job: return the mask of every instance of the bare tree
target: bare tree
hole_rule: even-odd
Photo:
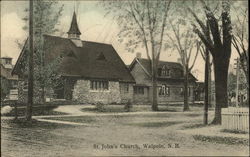
[[[228,107],[228,98],[227,87],[228,73],[229,63],[231,55],[232,31],[231,19],[230,14],[230,5],[229,1],[220,1],[222,10],[219,18],[216,18],[215,15],[209,6],[203,1],[201,1],[202,7],[203,7],[206,18],[207,25],[198,17],[196,13],[189,9],[195,19],[196,23],[199,25],[200,29],[194,23],[194,31],[200,38],[213,57],[214,66],[215,80],[216,103],[215,112],[215,117],[212,123],[215,124],[221,124],[221,107]],[[205,35],[211,30],[211,36]],[[221,20],[221,28],[219,20]]]
[[[165,30],[167,26],[167,22],[168,13],[170,9],[171,0],[167,1],[158,0],[154,1],[146,0],[139,0],[135,1],[112,1],[104,2],[104,5],[107,11],[107,14],[111,14],[117,20],[119,25],[122,27],[118,35],[121,39],[119,40],[126,42],[127,51],[134,52],[141,44],[145,49],[147,57],[150,61],[151,67],[152,87],[153,93],[152,110],[158,110],[157,93],[157,68],[160,56],[162,49],[164,34]],[[125,37],[128,40],[124,40]]]
[[[240,59],[240,66],[243,71],[246,78],[247,96],[247,101],[249,101],[249,55],[248,44],[249,40],[248,35],[249,35],[248,28],[248,10],[247,3],[245,2],[238,2],[241,3],[239,7],[233,7],[235,18],[233,25],[233,34],[232,43],[238,54]]]
[[[196,36],[193,31],[189,31],[193,29],[191,29],[191,24],[187,18],[187,16],[186,18],[187,13],[186,9],[183,9],[183,7],[177,7],[180,6],[180,2],[182,6],[185,1],[179,1],[175,4],[175,9],[173,13],[174,14],[173,19],[170,19],[169,22],[172,29],[166,33],[166,34],[169,39],[172,46],[179,54],[183,68],[184,82],[184,106],[183,111],[187,111],[191,109],[189,109],[189,104],[188,97],[189,97],[188,93],[189,79],[190,73],[193,68],[197,58],[201,43],[197,40]],[[196,47],[196,51],[192,51],[194,47]]]
[[[201,50],[200,52],[203,59],[205,63],[205,78],[204,76],[205,80],[204,79],[205,84],[206,84],[207,81],[207,87],[205,86],[205,96],[207,92],[208,96],[207,94],[207,101],[206,99],[205,97],[205,102],[207,102],[208,107],[212,107],[212,101],[211,103],[212,97],[212,93],[211,89],[212,89],[211,83],[212,81],[212,77],[211,72],[212,74],[212,69],[213,61],[211,61],[210,56],[209,50],[203,45],[201,45]]]

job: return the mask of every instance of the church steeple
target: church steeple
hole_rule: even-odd
[[[76,15],[75,11],[74,11],[71,24],[69,31],[67,32],[68,34],[68,38],[73,39],[80,39],[81,32],[80,31],[78,27]]]

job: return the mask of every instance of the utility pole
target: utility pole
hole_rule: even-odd
[[[239,66],[239,60],[237,57],[236,62],[236,107],[240,106],[239,105],[239,69],[240,71]]]
[[[29,0],[29,32],[29,62],[28,66],[29,64],[28,84],[28,101],[26,111],[26,119],[27,121],[31,121],[32,117],[32,113],[33,99],[33,54],[34,50],[33,45],[33,0]]]

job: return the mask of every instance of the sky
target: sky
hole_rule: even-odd
[[[127,52],[125,49],[125,44],[119,42],[118,39],[117,34],[119,31],[119,27],[116,22],[116,21],[109,17],[104,16],[105,12],[101,5],[98,4],[98,1],[82,1],[78,2],[74,1],[60,1],[59,3],[63,4],[64,7],[60,21],[59,29],[64,32],[63,37],[67,37],[66,34],[70,26],[72,15],[75,8],[76,11],[79,28],[82,34],[81,37],[82,40],[92,41],[104,43],[112,44],[113,46],[121,57],[125,64],[130,64],[136,55],[136,53]],[[28,34],[22,29],[25,24],[22,19],[25,15],[24,9],[28,7],[28,1],[1,1],[1,57],[9,56],[13,58],[13,63],[15,63],[21,51],[21,50],[18,46],[17,41],[22,42],[27,38]],[[199,54],[195,65],[193,69],[193,73],[196,78],[200,81],[204,81],[204,62],[200,54]],[[166,61],[172,61],[176,62],[179,57],[178,52],[171,52],[167,51],[162,53],[160,59]],[[143,58],[146,58],[146,53],[143,48],[139,48],[136,52],[140,52]],[[238,56],[234,49],[231,58],[231,63],[233,63],[235,58]]]

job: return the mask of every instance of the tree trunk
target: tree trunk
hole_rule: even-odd
[[[209,56],[209,60],[208,75],[208,107],[211,108],[212,108],[213,104],[212,106],[212,82],[211,84],[212,80],[211,70],[212,72],[210,62],[210,58]]]
[[[215,94],[216,100],[215,113],[215,117],[212,123],[213,124],[221,124],[221,108],[225,108],[228,107],[228,99],[227,86],[228,74],[229,62],[230,58],[226,58],[225,56],[221,57],[214,57],[214,67],[215,85],[215,90],[216,96]]]
[[[152,110],[154,111],[158,111],[158,107],[157,94],[157,82],[156,78],[153,78],[152,81],[153,94],[152,105]]]
[[[188,65],[185,65],[184,69],[185,67],[185,74],[184,78],[185,76],[184,81],[184,107],[183,111],[189,111],[190,109],[189,110],[188,96],[188,73],[189,75],[188,69]]]
[[[205,60],[205,81],[204,79],[205,85],[205,94],[204,109],[204,124],[207,125],[208,123],[208,114],[209,98],[209,67],[210,69],[209,65],[210,67],[209,63],[210,65],[209,57],[209,53],[207,49],[206,48],[205,57],[206,55]]]
[[[156,64],[153,60],[152,65],[152,88],[153,92],[152,103],[152,110],[154,111],[158,111],[158,107],[157,94],[157,76],[156,78],[157,71]]]

